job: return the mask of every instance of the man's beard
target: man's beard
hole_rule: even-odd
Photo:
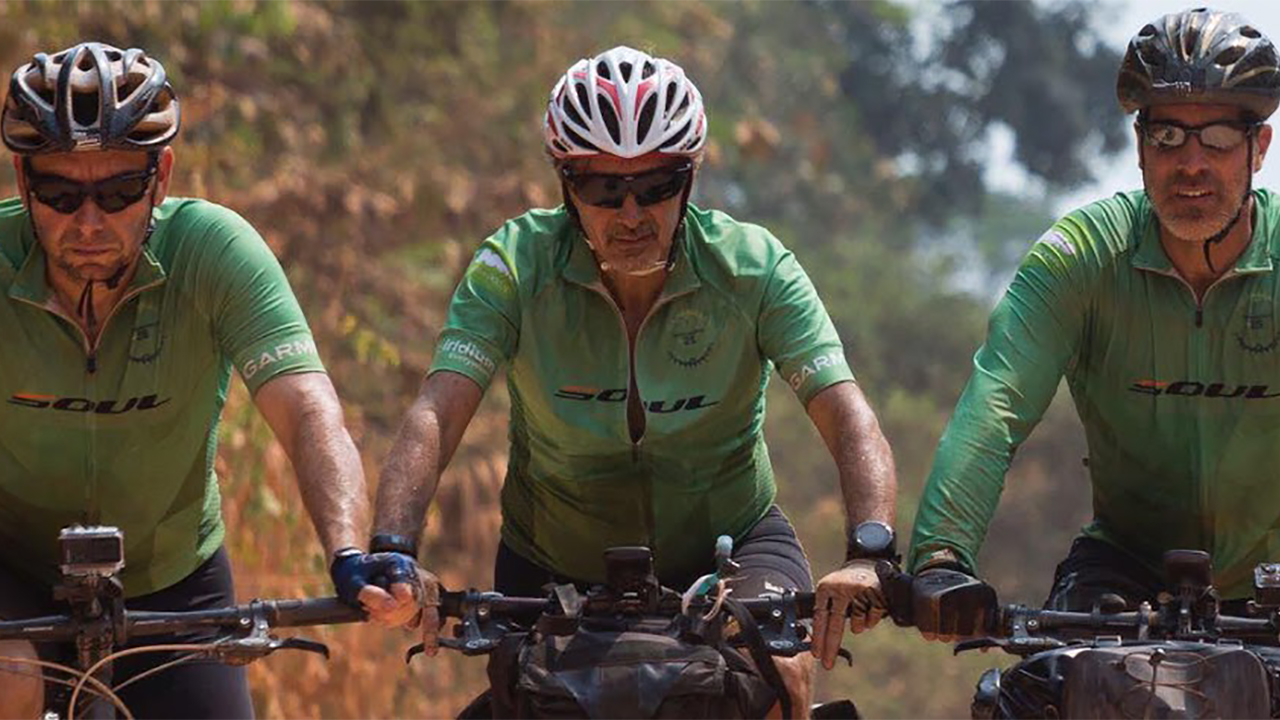
[[[1249,189],[1247,185],[1241,192],[1223,203],[1215,203],[1210,207],[1187,207],[1185,202],[1176,196],[1176,190],[1165,194],[1164,202],[1152,202],[1155,213],[1163,228],[1171,234],[1173,239],[1189,242],[1203,242],[1213,238],[1226,231],[1249,198]],[[1227,198],[1220,186],[1211,189],[1215,198]]]

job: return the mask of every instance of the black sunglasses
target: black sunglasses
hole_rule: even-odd
[[[75,213],[89,196],[105,212],[111,214],[120,212],[142,199],[148,192],[151,178],[156,174],[156,164],[150,164],[146,170],[124,173],[93,182],[81,182],[55,174],[42,174],[33,172],[27,164],[27,185],[31,194],[40,202],[63,214]]]
[[[1182,147],[1190,136],[1195,135],[1204,147],[1221,151],[1227,151],[1238,147],[1260,124],[1234,121],[1221,121],[1195,126],[1191,126],[1169,121],[1147,121],[1137,125],[1147,145],[1164,150]]]
[[[595,207],[614,209],[621,208],[628,194],[634,195],[638,204],[646,206],[667,200],[681,193],[690,181],[693,164],[688,162],[680,165],[662,167],[638,174],[626,175],[587,173],[582,174],[574,173],[567,167],[561,168],[561,174],[581,201]]]

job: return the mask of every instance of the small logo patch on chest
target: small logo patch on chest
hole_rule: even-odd
[[[1265,295],[1252,295],[1250,299],[1241,327],[1236,336],[1240,348],[1250,353],[1257,354],[1269,353],[1280,344],[1280,338],[1276,334],[1274,319],[1274,305],[1272,299]]]
[[[161,332],[159,323],[151,323],[134,328],[132,333],[129,351],[129,359],[134,362],[147,364],[153,362],[159,355],[163,345],[163,336]]]
[[[692,368],[703,364],[710,355],[715,345],[715,334],[710,319],[700,311],[692,309],[686,309],[678,312],[671,320],[665,342],[667,356],[674,363],[682,367]]]

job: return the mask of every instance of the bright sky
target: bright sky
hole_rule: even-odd
[[[1103,29],[1104,40],[1121,50],[1127,45],[1128,39],[1146,23],[1164,14],[1199,5],[1161,0],[1114,0],[1103,7],[1100,3],[1099,12],[1105,14],[1098,26]],[[1130,147],[1105,164],[1105,169],[1099,169],[1097,183],[1066,195],[1055,204],[1058,212],[1066,212],[1078,206],[1121,190],[1141,187],[1141,178],[1137,166],[1132,134],[1128,134]],[[1280,42],[1280,3],[1257,0],[1219,0],[1208,6],[1221,10],[1241,13],[1275,42]],[[1261,172],[1255,176],[1255,185],[1272,188],[1280,190],[1280,155],[1273,153]],[[1007,181],[1022,182],[1017,174],[996,170],[991,178],[1003,187]],[[1015,184],[1011,187],[1027,187]]]

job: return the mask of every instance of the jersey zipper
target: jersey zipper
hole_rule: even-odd
[[[91,344],[87,334],[76,321],[59,307],[53,307],[20,297],[16,299],[57,316],[70,324],[79,335],[86,355],[85,370],[86,374],[85,387],[86,397],[92,401],[97,402],[96,384],[97,352],[109,323],[119,308],[146,290],[159,285],[162,280],[155,280],[136,288],[129,289],[112,308],[103,322],[96,339]],[[83,521],[87,524],[96,524],[100,522],[101,507],[97,484],[96,452],[97,425],[95,412],[84,412],[87,435],[86,474]]]
[[[631,388],[634,387],[637,395],[636,401],[640,404],[642,415],[646,413],[636,374],[636,359],[641,335],[650,317],[654,315],[658,309],[673,299],[693,291],[688,290],[659,298],[649,310],[637,329],[634,348],[628,336],[625,318],[619,306],[610,293],[599,282],[586,286],[603,297],[614,311],[619,323],[624,341],[627,345],[628,353],[627,407],[624,411],[627,421],[627,433],[629,439],[631,434],[629,405]],[[649,547],[655,547],[657,541],[656,534],[656,521],[653,514],[652,492],[650,487],[647,492],[648,497],[645,509],[646,542]],[[641,461],[643,441],[647,431],[647,417],[645,417],[645,427],[639,437],[631,442],[631,457],[633,465],[638,465]]]
[[[1214,289],[1228,280],[1257,272],[1258,271],[1241,272],[1233,267],[1217,278],[1207,287],[1202,295],[1197,297],[1193,287],[1175,270],[1159,270],[1151,268],[1138,268],[1157,274],[1174,278],[1187,289],[1196,305],[1195,316],[1195,329],[1203,329],[1204,308],[1208,297]],[[1211,489],[1208,483],[1203,482],[1203,472],[1197,472],[1197,494],[1203,541],[1210,546],[1205,548],[1212,555],[1216,544],[1215,531],[1212,514],[1206,510],[1211,507],[1212,500],[1209,496]],[[1196,338],[1195,355],[1196,369],[1197,376],[1204,366],[1204,338]]]

